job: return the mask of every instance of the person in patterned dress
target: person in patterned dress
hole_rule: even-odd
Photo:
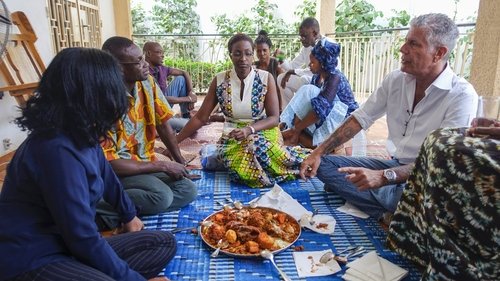
[[[415,168],[411,174],[389,228],[388,245],[393,249],[418,265],[423,271],[422,280],[500,280],[500,239],[500,121],[480,118],[474,120],[471,128],[447,128],[435,130],[425,140],[415,164]]]
[[[177,143],[192,135],[199,128],[207,122],[212,111],[218,103],[226,119],[224,132],[218,143],[218,154],[229,171],[231,180],[245,184],[251,187],[263,187],[270,186],[277,182],[294,179],[301,162],[307,155],[308,150],[297,147],[284,147],[281,134],[278,128],[279,110],[275,84],[272,75],[266,71],[253,68],[254,46],[252,39],[246,35],[241,33],[233,36],[228,43],[228,49],[234,68],[220,73],[212,80],[208,93],[199,111],[177,135]]]
[[[124,82],[127,90],[128,112],[118,121],[109,133],[110,138],[101,143],[106,158],[119,178],[125,190],[140,211],[140,215],[150,215],[177,210],[187,205],[197,197],[197,186],[189,179],[190,175],[186,167],[186,162],[182,155],[176,142],[175,134],[168,121],[173,116],[173,112],[159,86],[149,72],[149,66],[141,49],[128,38],[115,36],[107,39],[101,48],[115,57],[119,62],[122,68]],[[97,207],[98,215],[96,219],[100,229],[113,229],[120,226],[120,222],[116,213],[107,202],[100,201]],[[168,150],[163,153],[172,157],[173,161],[164,161],[158,158],[155,154],[154,148],[157,134]]]
[[[315,147],[325,140],[354,110],[358,108],[358,104],[355,100],[349,82],[342,72],[337,69],[338,59],[340,52],[340,45],[325,37],[318,41],[311,51],[309,67],[313,74],[311,83],[300,88],[283,111],[280,117],[280,121],[286,124],[287,129],[282,132],[285,144],[296,145],[299,143],[303,146],[311,148]]]

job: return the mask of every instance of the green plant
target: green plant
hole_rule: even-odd
[[[336,8],[336,32],[342,32],[361,31],[375,29],[380,27],[375,23],[375,19],[383,17],[383,12],[375,10],[374,6],[365,0],[344,0],[338,4]]]
[[[165,65],[173,67],[187,71],[190,75],[193,83],[193,88],[195,92],[202,93],[206,92],[212,80],[217,73],[230,69],[232,66],[231,62],[229,59],[215,63],[202,62],[198,61],[194,61],[186,59],[177,59],[168,57],[164,61]]]

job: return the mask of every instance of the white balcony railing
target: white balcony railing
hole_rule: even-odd
[[[379,30],[367,32],[335,34],[327,36],[332,38],[342,46],[339,64],[340,68],[350,82],[357,100],[362,102],[373,92],[385,76],[393,70],[398,68],[400,55],[399,48],[403,42],[408,29],[401,29]],[[227,44],[230,35],[215,35],[133,35],[134,39],[140,46],[147,41],[155,41],[161,43],[165,51],[166,60],[172,67],[181,68],[189,72],[192,77],[195,90],[200,93],[206,92],[211,80],[216,73],[230,67]],[[457,74],[465,78],[469,78],[474,29],[474,24],[460,25],[461,33],[458,43],[450,58],[451,66]],[[276,48],[281,48],[290,59],[300,50],[300,44],[297,35],[285,34],[269,35]],[[257,35],[251,35],[252,39]]]

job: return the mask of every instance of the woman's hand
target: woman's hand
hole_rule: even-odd
[[[235,139],[239,141],[246,139],[252,132],[250,128],[249,127],[245,127],[243,128],[235,129],[230,132],[228,136]]]
[[[127,223],[122,224],[122,226],[116,229],[113,234],[118,234],[123,233],[140,231],[140,230],[144,229],[144,224],[136,215],[132,220]]]
[[[296,130],[294,127],[283,131],[282,132],[282,136],[284,140],[284,144],[288,146],[293,146],[298,145],[299,141],[300,131]]]

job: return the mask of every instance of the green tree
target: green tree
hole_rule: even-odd
[[[201,34],[200,25],[200,18],[195,9],[197,5],[197,0],[155,0],[152,10],[153,19],[156,25],[156,29],[159,33],[178,34]]]
[[[250,34],[256,34],[260,30],[265,29],[269,34],[284,33],[289,32],[290,28],[282,19],[276,17],[278,5],[270,3],[266,0],[257,0],[256,4],[251,8],[250,12],[246,13],[236,18],[232,19],[225,14],[215,16],[211,17],[211,21],[215,24],[217,32],[223,34],[233,34],[239,32]]]
[[[142,3],[138,3],[138,4],[133,6],[131,10],[132,24],[133,33],[136,34],[146,34],[150,32],[150,29],[147,25],[148,20],[146,15],[146,11],[144,9],[142,5]]]
[[[370,30],[380,28],[380,25],[375,24],[376,18],[383,18],[383,12],[375,10],[374,6],[365,0],[344,0],[338,4],[336,8],[336,32],[342,32],[357,31]]]
[[[197,7],[197,0],[155,0],[152,10],[153,20],[155,26],[153,30],[158,34],[186,34],[190,35],[195,34],[201,34],[200,25],[200,18],[194,9]],[[171,41],[168,47],[164,46],[166,56],[175,57],[179,56],[181,57],[193,59],[197,56],[198,46],[196,39],[190,36],[181,37]]]
[[[302,20],[308,17],[316,17],[317,0],[304,0],[304,2],[303,3],[298,5],[295,10],[294,13],[295,17],[299,20],[293,24],[294,28],[293,32],[295,33],[298,31],[300,24]]]
[[[390,28],[405,27],[409,25],[410,18],[411,18],[409,14],[405,11],[397,11],[393,9],[391,10],[394,14],[395,12],[395,16],[391,17],[388,22],[388,27]]]

